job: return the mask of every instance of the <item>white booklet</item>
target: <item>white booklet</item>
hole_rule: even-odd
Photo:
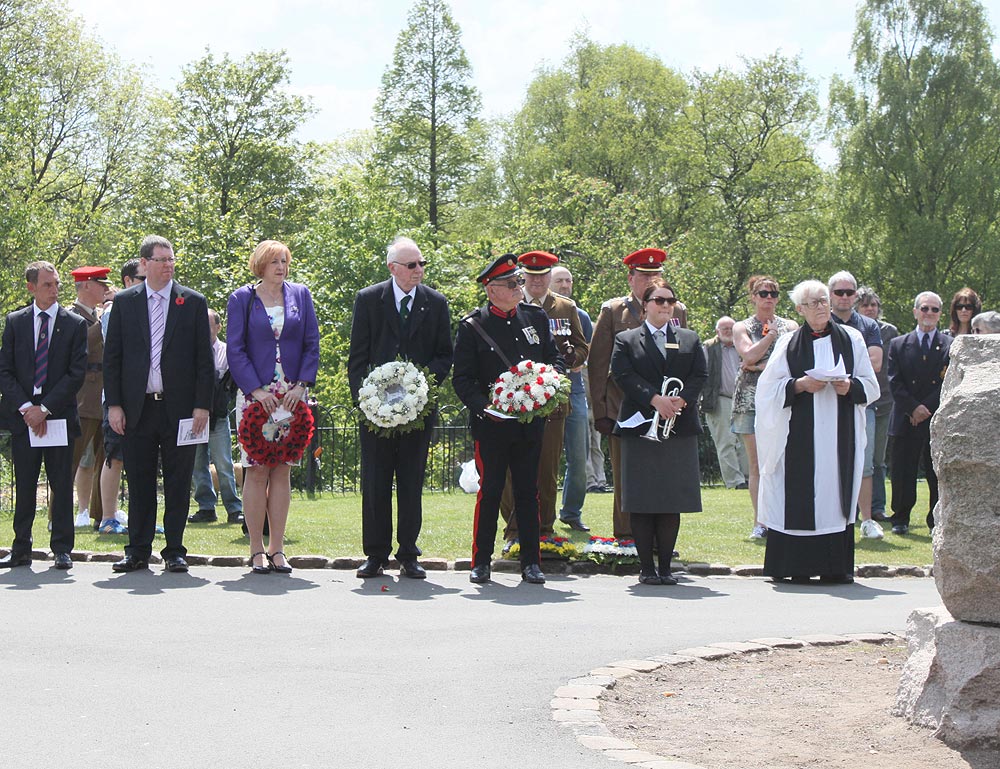
[[[29,428],[29,438],[30,446],[35,447],[55,447],[68,446],[68,442],[67,423],[65,419],[51,419],[46,421],[46,426],[47,430],[45,436],[38,436],[33,430]]]
[[[846,379],[848,378],[843,358],[841,356],[838,360],[834,368],[829,370],[816,368],[811,369],[805,372],[809,376],[820,381],[829,382]]]
[[[202,432],[197,434],[193,433],[193,418],[188,418],[179,420],[177,443],[178,446],[208,443],[209,437],[209,426],[207,421]]]
[[[625,420],[618,421],[619,427],[627,429],[628,428],[635,428],[651,422],[653,418],[644,418],[640,411],[638,411],[630,417]]]
[[[501,419],[517,419],[517,416],[504,413],[494,410],[490,408],[484,408],[484,413],[488,414]]]

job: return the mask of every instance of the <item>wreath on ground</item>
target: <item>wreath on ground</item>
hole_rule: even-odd
[[[421,429],[438,404],[438,388],[430,371],[409,361],[397,360],[377,366],[365,378],[359,391],[359,404],[362,422],[375,434],[385,438]]]
[[[501,374],[493,385],[491,408],[498,412],[515,417],[522,422],[529,422],[537,418],[545,418],[563,404],[569,400],[571,384],[569,378],[560,374],[553,365],[524,360]]]
[[[584,547],[583,554],[589,560],[602,565],[625,565],[634,564],[639,562],[637,550],[633,539],[623,539],[619,540],[613,537],[607,537],[591,536],[588,544]]]
[[[312,437],[314,430],[314,420],[310,407],[304,402],[300,401],[296,406],[291,419],[280,422],[275,422],[260,402],[254,401],[244,410],[238,429],[238,439],[248,458],[258,465],[275,467],[280,464],[294,464],[299,462]]]

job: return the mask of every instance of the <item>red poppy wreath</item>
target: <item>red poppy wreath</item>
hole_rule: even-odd
[[[258,465],[275,466],[284,463],[297,463],[301,458],[312,437],[314,430],[314,419],[310,408],[302,400],[297,404],[291,422],[275,430],[275,423],[270,423],[269,433],[274,433],[274,439],[265,436],[265,427],[269,422],[269,416],[261,403],[255,401],[244,410],[238,429],[238,439],[248,458]]]

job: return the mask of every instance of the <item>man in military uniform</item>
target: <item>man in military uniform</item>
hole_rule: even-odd
[[[84,266],[72,271],[77,297],[70,310],[87,322],[87,366],[85,380],[77,395],[77,406],[82,432],[73,445],[72,468],[76,483],[80,514],[76,525],[89,525],[85,515],[89,509],[89,517],[96,529],[103,519],[103,511],[99,480],[104,461],[103,422],[103,339],[98,308],[103,304],[106,287],[112,284],[107,278],[111,268],[96,266]],[[86,453],[93,463],[81,468],[81,463]]]
[[[509,469],[513,488],[514,511],[521,537],[520,561],[523,580],[537,584],[546,581],[539,567],[537,482],[539,461],[545,425],[541,419],[523,423],[514,418],[504,419],[488,412],[493,385],[501,373],[523,360],[552,364],[562,373],[566,373],[544,312],[540,307],[522,303],[524,281],[515,255],[505,254],[495,260],[476,277],[486,290],[488,303],[462,319],[457,332],[454,355],[453,384],[456,394],[468,409],[480,486],[475,512],[471,583],[489,582],[501,495]]]
[[[552,268],[559,261],[555,255],[541,251],[532,251],[518,256],[518,262],[525,275],[524,302],[543,308],[548,318],[549,327],[567,370],[575,369],[583,365],[589,350],[575,302],[550,290]],[[557,409],[546,419],[538,471],[538,493],[540,528],[540,536],[552,536],[556,514],[557,487],[565,424],[571,404],[567,403]],[[501,501],[501,514],[507,523],[503,538],[509,543],[519,538],[519,530],[516,517],[512,515],[514,505],[513,492],[508,478]],[[580,531],[590,531],[580,519],[564,521],[570,528]]]
[[[622,261],[628,269],[628,281],[631,293],[626,296],[609,300],[602,305],[594,330],[588,362],[589,380],[595,427],[600,433],[608,436],[614,482],[613,527],[614,537],[619,540],[632,538],[630,522],[621,510],[620,467],[620,440],[612,434],[623,397],[622,391],[610,376],[610,363],[615,337],[620,332],[639,327],[643,321],[641,296],[652,281],[662,273],[666,252],[657,248],[644,248],[630,254]],[[674,317],[681,327],[686,327],[686,309],[679,302],[675,307]]]

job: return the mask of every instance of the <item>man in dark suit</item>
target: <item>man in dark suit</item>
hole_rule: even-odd
[[[523,360],[552,364],[563,375],[566,370],[552,336],[548,318],[540,307],[522,303],[524,281],[515,254],[505,254],[495,260],[476,277],[484,287],[489,301],[460,321],[456,337],[453,382],[455,392],[468,409],[471,432],[475,443],[475,459],[481,482],[474,518],[473,560],[470,581],[477,584],[489,582],[501,497],[509,470],[514,498],[514,511],[520,534],[520,557],[522,580],[536,584],[546,582],[539,564],[538,470],[545,425],[543,418],[527,422],[500,418],[485,411],[491,404],[492,389],[499,375]]]
[[[426,264],[416,243],[408,238],[395,238],[387,252],[387,265],[392,278],[359,291],[354,305],[348,368],[349,382],[353,399],[356,405],[363,380],[372,369],[401,357],[428,369],[439,386],[448,375],[452,364],[450,316],[447,301],[442,294],[421,284]],[[437,416],[436,411],[426,419],[423,429],[381,438],[362,424],[360,428],[363,544],[366,560],[356,573],[359,578],[375,577],[383,572],[392,548],[392,489],[395,476],[397,492],[397,557],[402,575],[422,580],[427,575],[417,559],[421,553],[417,543],[422,523],[422,492],[431,434]]]
[[[214,361],[211,350],[207,305],[204,296],[173,281],[175,259],[171,243],[160,236],[147,236],[140,246],[140,266],[147,280],[117,294],[109,318],[104,358],[105,392],[110,428],[123,437],[124,468],[129,482],[129,542],[124,559],[114,564],[114,571],[127,572],[148,567],[157,516],[157,460],[162,460],[165,499],[164,524],[166,546],[161,552],[168,571],[188,571],[182,539],[188,513],[195,445],[177,446],[179,419],[193,418],[192,433],[199,434],[206,430],[214,389]]]
[[[943,305],[940,297],[932,292],[922,292],[915,298],[913,312],[917,325],[915,331],[892,339],[889,349],[888,374],[893,403],[888,432],[893,438],[891,469],[892,494],[891,505],[894,514],[888,519],[894,534],[908,534],[911,511],[916,502],[917,468],[922,459],[930,496],[927,526],[934,528],[933,510],[938,498],[937,478],[933,468],[930,450],[930,418],[938,408],[943,379],[949,363],[949,350],[952,338],[938,332],[937,327]]]
[[[84,381],[87,362],[87,326],[84,320],[60,307],[57,302],[60,281],[55,266],[48,262],[33,262],[24,270],[27,289],[34,297],[32,304],[7,316],[0,348],[0,388],[3,416],[11,432],[12,452],[15,472],[16,498],[13,524],[14,538],[10,554],[0,560],[0,567],[14,567],[30,564],[39,471],[43,460],[52,495],[52,527],[50,543],[57,569],[69,569],[72,564],[70,554],[74,544],[73,509],[73,440],[81,434],[75,395]],[[60,446],[32,447],[28,430],[41,438],[48,433],[48,418],[66,421],[67,442]]]

